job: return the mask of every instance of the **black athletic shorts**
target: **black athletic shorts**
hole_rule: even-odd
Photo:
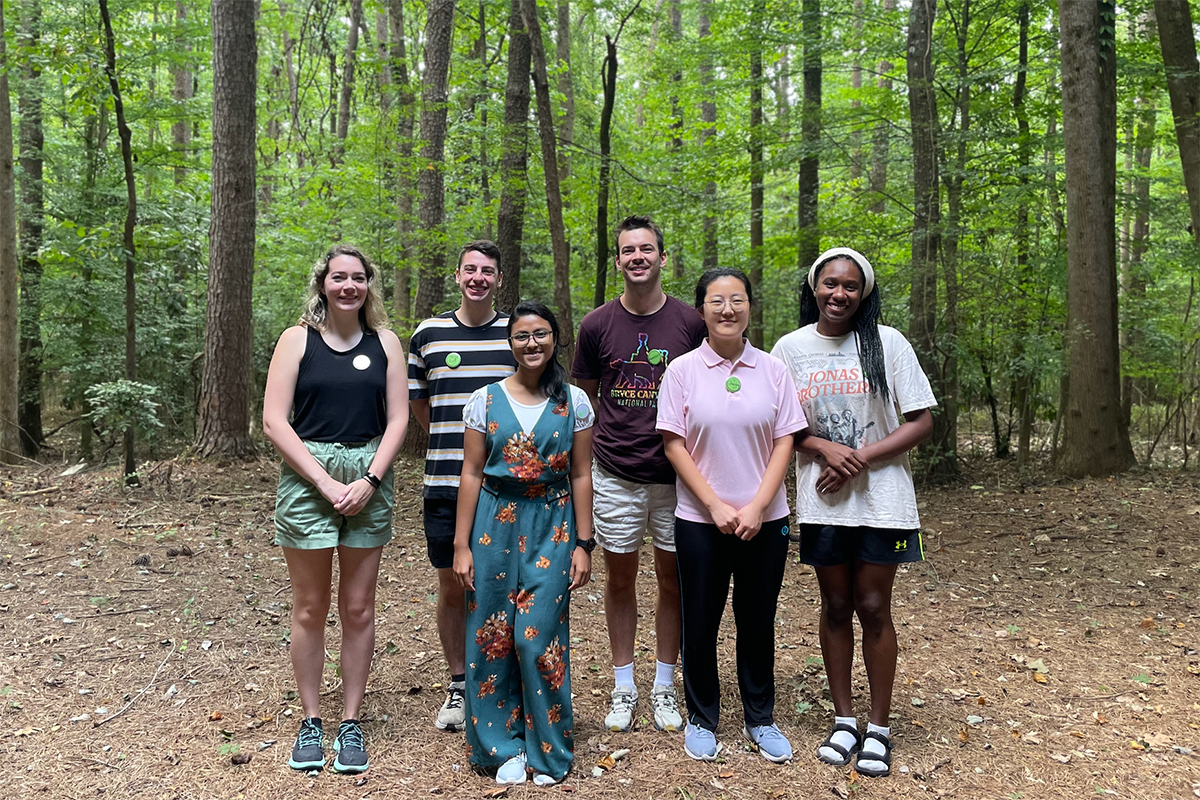
[[[849,563],[855,559],[871,564],[896,564],[923,561],[924,557],[923,544],[919,529],[896,529],[861,526],[840,526],[800,523],[800,558],[803,563],[816,567],[836,566]]]
[[[435,569],[447,569],[453,566],[457,500],[435,499],[425,498],[423,504],[423,519],[429,560]]]

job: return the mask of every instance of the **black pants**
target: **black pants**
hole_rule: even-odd
[[[748,542],[722,532],[714,525],[675,519],[675,538],[682,611],[682,662],[686,705],[691,723],[715,732],[719,717],[720,691],[716,652],[718,632],[732,577],[738,681],[747,726],[773,724],[774,698],[774,620],[788,551],[787,518],[764,522],[758,534]]]

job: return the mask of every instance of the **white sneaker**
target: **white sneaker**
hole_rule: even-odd
[[[465,682],[451,682],[449,686],[446,698],[438,713],[435,725],[440,730],[451,732],[463,730],[465,723]]]
[[[512,785],[525,783],[527,779],[526,768],[526,755],[522,753],[509,759],[499,767],[496,776],[496,783],[500,785]]]
[[[680,730],[683,726],[683,721],[678,709],[678,703],[676,691],[674,685],[662,685],[656,684],[652,691],[652,705],[654,717],[654,725],[658,730],[674,732]]]
[[[634,714],[637,705],[638,695],[635,686],[618,685],[611,693],[611,707],[604,723],[606,729],[615,732],[628,732],[632,727]]]

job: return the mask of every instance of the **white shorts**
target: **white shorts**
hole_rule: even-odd
[[[674,531],[674,520],[676,505],[676,488],[674,484],[644,484],[632,482],[613,475],[594,461],[592,468],[593,492],[593,526],[598,543],[605,551],[616,553],[630,553],[637,552],[646,536],[651,537],[655,547],[668,552],[675,552]]]

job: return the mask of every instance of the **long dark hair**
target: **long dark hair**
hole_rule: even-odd
[[[880,287],[876,284],[870,294],[863,298],[852,320],[859,359],[869,391],[873,394],[881,394],[885,401],[890,399],[890,392],[887,380],[883,348],[878,329],[878,323],[881,313]],[[816,323],[820,316],[813,288],[804,280],[801,291],[800,321],[802,326]],[[840,254],[831,257],[819,265],[814,275],[814,283],[819,281],[821,269],[831,261],[845,259],[858,266],[861,274],[863,268],[849,256]]]
[[[549,323],[555,342],[551,357],[539,380],[539,389],[544,395],[558,404],[568,403],[567,375],[565,370],[558,360],[559,346],[559,327],[556,317],[548,307],[541,303],[533,301],[522,301],[516,306],[508,320],[507,333],[511,343],[512,330],[515,323],[519,318],[530,316],[540,317]]]

